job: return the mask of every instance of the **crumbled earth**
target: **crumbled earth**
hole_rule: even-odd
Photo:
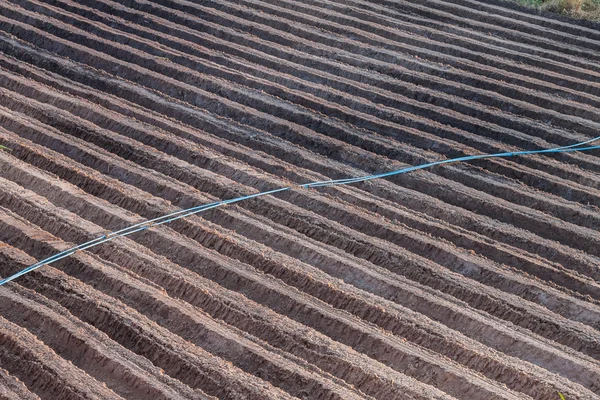
[[[46,266],[0,288],[0,399],[466,399],[470,400],[537,399],[600,399],[600,151],[484,160],[450,165],[355,185],[292,191],[245,201],[106,243]],[[600,25],[535,12],[498,0],[7,0],[0,2],[0,146],[0,275],[5,277],[51,255],[111,231],[184,208],[294,184],[365,175],[458,156],[570,145],[600,134]]]

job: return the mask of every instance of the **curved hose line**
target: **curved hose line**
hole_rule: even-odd
[[[402,174],[439,165],[489,158],[503,158],[524,155],[586,151],[600,149],[600,145],[581,147],[599,140],[600,136],[571,145],[548,149],[510,152],[466,156],[422,164],[384,173],[359,177],[313,182],[280,188],[231,199],[214,202],[189,208],[135,224],[117,231],[111,232],[100,237],[70,248],[38,262],[0,281],[0,286],[43,266],[48,265],[75,253],[124,236],[145,230],[151,227],[161,225],[215,208],[258,197],[290,190],[296,187],[311,188],[345,185]]]

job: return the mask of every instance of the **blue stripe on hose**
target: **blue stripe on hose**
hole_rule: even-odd
[[[0,286],[43,266],[50,264],[67,257],[76,252],[87,249],[112,240],[145,230],[153,226],[161,225],[215,208],[262,196],[292,190],[292,186],[281,188],[221,201],[201,205],[171,213],[157,218],[135,224],[126,228],[110,233],[66,250],[38,262],[0,281]],[[600,149],[600,145],[583,147],[588,144],[600,140],[600,136],[576,144],[549,149],[509,152],[466,156],[422,164],[384,173],[359,177],[306,183],[296,186],[306,188],[312,188],[343,185],[383,178],[406,173],[439,165],[489,158],[504,158],[522,155],[560,153]]]

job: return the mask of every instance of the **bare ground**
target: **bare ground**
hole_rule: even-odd
[[[248,399],[283,398],[328,399],[556,399],[559,391],[569,399],[600,399],[600,161],[593,152],[482,161],[444,167],[348,187],[301,189],[216,210],[91,249],[44,268],[0,289],[0,398]],[[0,275],[5,276],[66,248],[116,229],[185,207],[308,181],[361,175],[461,155],[567,145],[597,135],[600,119],[600,33],[589,23],[537,15],[511,5],[475,1],[247,0],[208,1],[162,0],[12,0],[0,3],[0,143],[11,151],[0,151]]]

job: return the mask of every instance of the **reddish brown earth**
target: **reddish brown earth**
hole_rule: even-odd
[[[600,161],[598,152],[524,157],[452,165],[352,186],[296,190],[225,207],[83,251],[0,288],[0,399],[470,399],[560,399],[600,399]],[[303,0],[8,0],[0,2],[0,143],[11,151],[0,151],[0,275],[4,277],[53,254],[116,229],[182,208],[297,183],[362,175],[463,155],[568,145],[600,134],[600,26],[531,12],[497,0]]]

